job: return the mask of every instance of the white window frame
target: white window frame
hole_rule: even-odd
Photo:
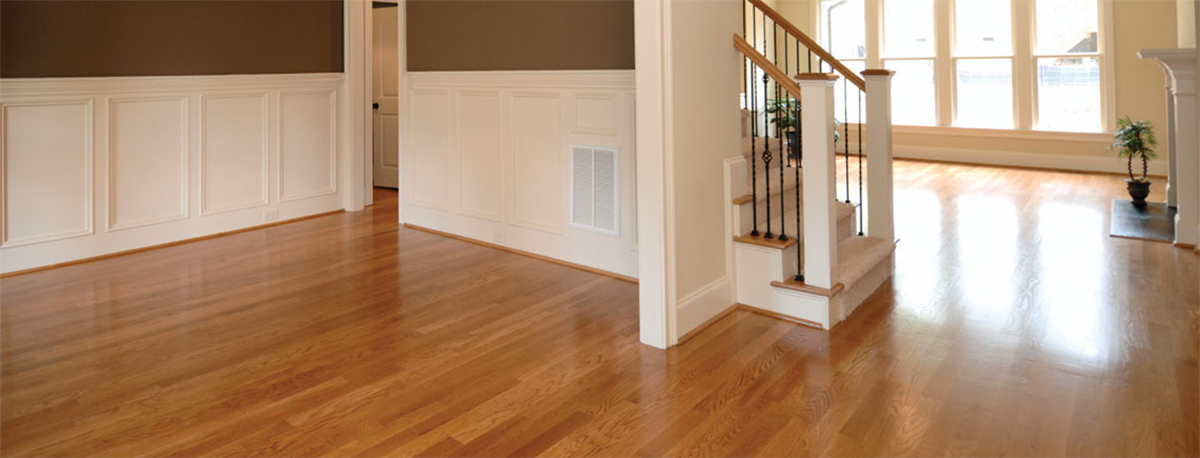
[[[1041,139],[1064,138],[1096,140],[1109,135],[1115,130],[1115,70],[1112,53],[1115,44],[1113,38],[1113,0],[1098,0],[1098,52],[1067,55],[1040,55],[1035,52],[1036,30],[1036,17],[1035,0],[1010,0],[1012,36],[1011,54],[1007,56],[977,56],[955,55],[954,8],[955,2],[968,0],[934,0],[934,35],[936,54],[926,57],[891,57],[883,55],[883,5],[886,0],[865,0],[864,13],[867,49],[866,68],[886,68],[886,61],[911,60],[932,60],[935,68],[935,126],[896,126],[899,131],[992,137]],[[1049,57],[1090,57],[1098,59],[1100,64],[1100,92],[1101,124],[1099,132],[1056,131],[1037,128],[1038,97],[1036,85],[1037,59]],[[960,59],[975,59],[979,58],[1010,58],[1013,69],[1013,129],[993,128],[955,127],[957,98],[955,70]],[[818,28],[823,27],[823,12],[817,7]],[[847,59],[859,62],[864,59]]]

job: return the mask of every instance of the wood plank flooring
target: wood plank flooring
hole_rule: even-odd
[[[825,332],[742,311],[731,313],[666,353],[637,342],[637,285],[396,225],[395,194],[380,190],[370,209],[0,280],[0,454],[7,456],[785,456],[813,455],[864,456],[1200,456],[1200,271],[1195,253],[1165,244],[1107,237],[1109,200],[1125,193],[1119,177],[899,161],[896,166],[898,247],[895,276],[835,331]]]

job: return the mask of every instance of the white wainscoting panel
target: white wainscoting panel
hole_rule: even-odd
[[[433,208],[444,209],[449,207],[448,198],[450,174],[450,95],[448,91],[412,91],[410,113],[415,114],[411,121],[411,150],[417,173],[412,176],[413,198],[415,203]]]
[[[634,71],[521,71],[517,72],[412,72],[408,75],[406,124],[402,148],[405,223],[429,228],[629,276],[637,276],[634,164]],[[570,209],[570,144],[592,145],[620,150],[620,230],[613,235],[569,227]]]
[[[503,156],[506,150],[505,146],[503,106],[500,91],[462,92],[458,93],[457,119],[458,123],[461,159],[459,168],[461,172],[460,188],[461,196],[459,208],[462,213],[494,221],[501,221],[501,206],[504,193],[502,167],[509,162]]]
[[[182,219],[188,217],[188,98],[185,94],[161,97],[115,97],[109,99],[108,122],[108,230],[119,230]]]
[[[3,174],[3,246],[7,247],[56,240],[90,234],[93,230],[93,157],[92,103],[90,99],[1,102],[3,137],[2,152]]]
[[[201,95],[201,145],[200,149],[201,173],[201,214],[212,214],[267,205],[269,176],[268,92],[254,94]]]
[[[337,105],[345,79],[341,74],[301,74],[289,75],[0,79],[0,155],[0,175],[3,205],[0,209],[0,273],[8,273],[235,230],[342,209],[341,188],[335,165],[343,152],[337,141],[342,114]]]
[[[336,192],[336,97],[333,90],[320,92],[281,92],[280,99],[280,194],[282,201],[287,201],[329,194]]]
[[[512,96],[513,144],[514,158],[513,165],[513,212],[512,223],[561,235],[565,221],[563,185],[564,181],[563,164],[568,152],[563,150],[561,138],[561,101],[557,93],[528,93],[518,92]]]

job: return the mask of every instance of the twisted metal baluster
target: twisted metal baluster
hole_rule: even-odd
[[[863,155],[862,144],[862,131],[863,127],[862,114],[863,110],[862,101],[862,95],[863,91],[858,90],[858,121],[858,165],[859,215],[859,227],[858,236],[864,236],[863,228],[865,209],[863,205],[863,172],[862,159]]]

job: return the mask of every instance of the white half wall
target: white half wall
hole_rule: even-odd
[[[0,80],[0,229],[0,272],[7,273],[235,230],[344,208],[339,175],[342,74],[306,74],[290,75],[10,79]]]
[[[407,88],[402,160],[403,222],[636,278],[637,272],[634,128],[634,71],[508,71],[504,72],[410,72],[405,79]],[[571,227],[571,148],[572,144],[619,149],[619,229],[616,236]]]

